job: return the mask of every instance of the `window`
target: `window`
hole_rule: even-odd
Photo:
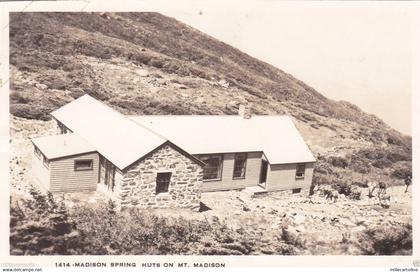
[[[93,168],[93,160],[75,160],[74,163],[74,169],[75,171],[92,170]]]
[[[298,164],[296,168],[296,179],[303,179],[305,174],[305,164]]]
[[[156,184],[156,194],[165,193],[167,193],[169,188],[169,185],[172,173],[168,172],[164,173],[157,173]]]
[[[295,194],[297,194],[301,192],[301,188],[294,188],[296,189],[292,189],[292,193]]]
[[[244,179],[245,177],[246,170],[247,154],[245,153],[238,153],[240,154],[235,154],[234,166],[233,175],[233,179]]]
[[[201,155],[203,156],[199,156],[199,159],[205,163],[205,165],[203,168],[203,181],[221,180],[222,166],[223,156],[221,155]]]

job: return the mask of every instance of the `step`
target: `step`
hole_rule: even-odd
[[[247,187],[242,191],[252,196],[256,196],[261,195],[268,193],[265,189],[260,186],[249,186],[251,187]]]

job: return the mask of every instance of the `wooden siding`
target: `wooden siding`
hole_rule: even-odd
[[[268,169],[266,187],[264,188],[268,191],[286,190],[299,188],[306,189],[310,187],[312,180],[314,163],[305,163],[305,175],[303,179],[296,179],[296,168],[297,164],[283,164],[269,165]]]
[[[49,190],[50,188],[50,170],[44,164],[42,160],[42,157],[38,158],[35,154],[36,153],[32,152],[32,172],[40,184],[45,189]]]
[[[256,186],[259,180],[261,167],[262,152],[249,152],[247,154],[246,171],[244,179],[233,179],[234,158],[236,153],[227,153],[223,154],[222,179],[219,181],[203,181],[202,188],[201,186],[203,192],[211,191],[226,190],[235,189],[239,189],[251,186]]]
[[[77,155],[58,159],[50,161],[50,191],[55,192],[88,191],[92,191],[96,190],[98,179],[99,157],[97,153],[87,153],[89,154]],[[82,159],[93,159],[93,169],[89,170],[75,171],[74,168],[74,161]]]

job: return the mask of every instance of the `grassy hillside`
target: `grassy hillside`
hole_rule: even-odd
[[[236,114],[239,102],[251,102],[254,114],[291,114],[295,119],[296,125],[319,160],[316,171],[316,182],[365,182],[369,180],[395,182],[411,171],[411,138],[403,135],[391,128],[378,118],[365,113],[350,103],[328,99],[306,84],[283,71],[248,55],[176,20],[157,13],[10,13],[10,51],[11,77],[10,110],[12,115],[30,119],[47,120],[49,112],[86,93],[98,98],[123,113],[130,114]]]

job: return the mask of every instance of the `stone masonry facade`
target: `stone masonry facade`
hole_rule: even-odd
[[[120,177],[116,179],[116,184],[115,193],[117,198],[117,202],[122,207],[157,208],[173,208],[177,207],[184,208],[198,209],[200,205],[201,193],[201,187],[203,175],[203,170],[202,166],[187,156],[183,154],[169,144],[165,144],[160,148],[134,164],[124,171]],[[167,173],[171,173],[168,192],[156,194],[156,181],[158,173]]]

